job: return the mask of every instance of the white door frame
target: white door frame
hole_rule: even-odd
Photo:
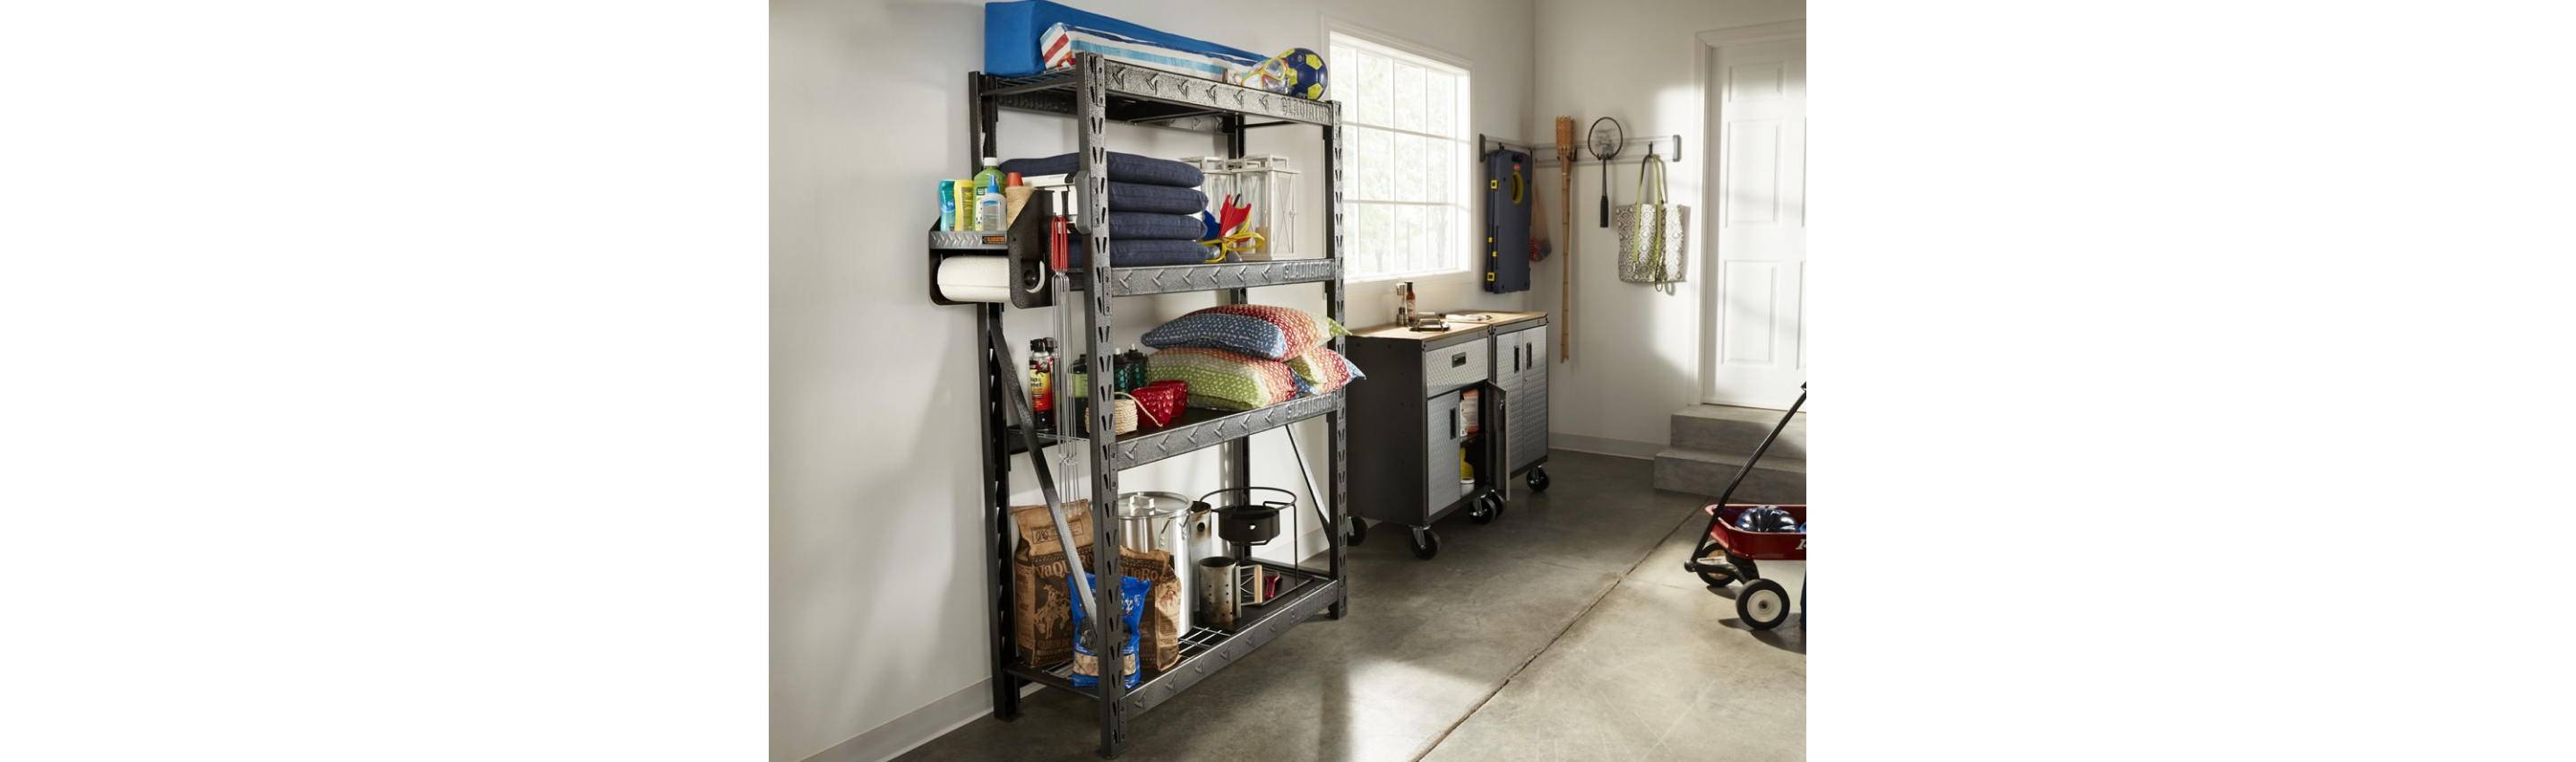
[[[1712,100],[1722,95],[1710,80],[1710,71],[1723,47],[1806,38],[1804,20],[1698,32],[1694,76],[1701,103],[1698,115],[1703,148],[1701,241],[1706,242],[1701,248],[1698,270],[1702,275],[1698,347],[1697,395],[1703,403],[1720,404],[1707,397],[1715,379],[1718,305],[1722,290],[1717,288],[1719,228],[1724,203],[1719,160],[1724,151],[1718,149],[1713,129],[1717,126],[1708,119],[1717,104]]]

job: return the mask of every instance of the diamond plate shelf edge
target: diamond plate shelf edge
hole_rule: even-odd
[[[1128,296],[1321,282],[1339,279],[1341,270],[1339,260],[1311,259],[1152,267],[1112,268],[1112,295]]]
[[[1133,435],[1111,446],[1111,466],[1123,470],[1240,438],[1341,409],[1344,392],[1337,391],[1324,395],[1301,398],[1250,411],[1228,414],[1209,420],[1184,424],[1152,433]]]
[[[1112,60],[1103,60],[1103,84],[1114,94],[1199,106],[1238,113],[1271,117],[1318,124],[1332,124],[1333,111],[1324,103],[1290,95],[1246,88],[1207,79],[1122,64]]]

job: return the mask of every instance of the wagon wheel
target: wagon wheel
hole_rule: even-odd
[[[1704,560],[1718,557],[1722,550],[1715,542],[1705,542],[1695,551],[1693,559],[1703,559],[1695,562],[1693,568],[1703,582],[1712,587],[1723,587],[1737,580],[1733,573],[1733,567]]]
[[[1789,598],[1780,584],[1774,580],[1754,579],[1747,584],[1736,600],[1739,616],[1750,627],[1757,630],[1773,629],[1786,620],[1789,608]]]

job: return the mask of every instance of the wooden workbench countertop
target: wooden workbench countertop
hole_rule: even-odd
[[[1539,312],[1473,311],[1475,312],[1452,313],[1449,322],[1451,327],[1448,331],[1430,332],[1415,331],[1394,323],[1351,330],[1352,336],[1413,340],[1430,340],[1452,335],[1464,330],[1501,327],[1509,324],[1545,318],[1549,313]],[[1492,318],[1489,322],[1468,322],[1457,319],[1456,315],[1478,315]]]

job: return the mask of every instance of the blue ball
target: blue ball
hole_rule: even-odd
[[[1257,64],[1245,72],[1237,82],[1243,86],[1322,101],[1328,89],[1328,73],[1321,55],[1309,49],[1294,48]]]
[[[1290,93],[1312,100],[1323,101],[1328,90],[1328,71],[1323,57],[1314,51],[1304,48],[1294,48],[1279,57],[1286,65]]]

